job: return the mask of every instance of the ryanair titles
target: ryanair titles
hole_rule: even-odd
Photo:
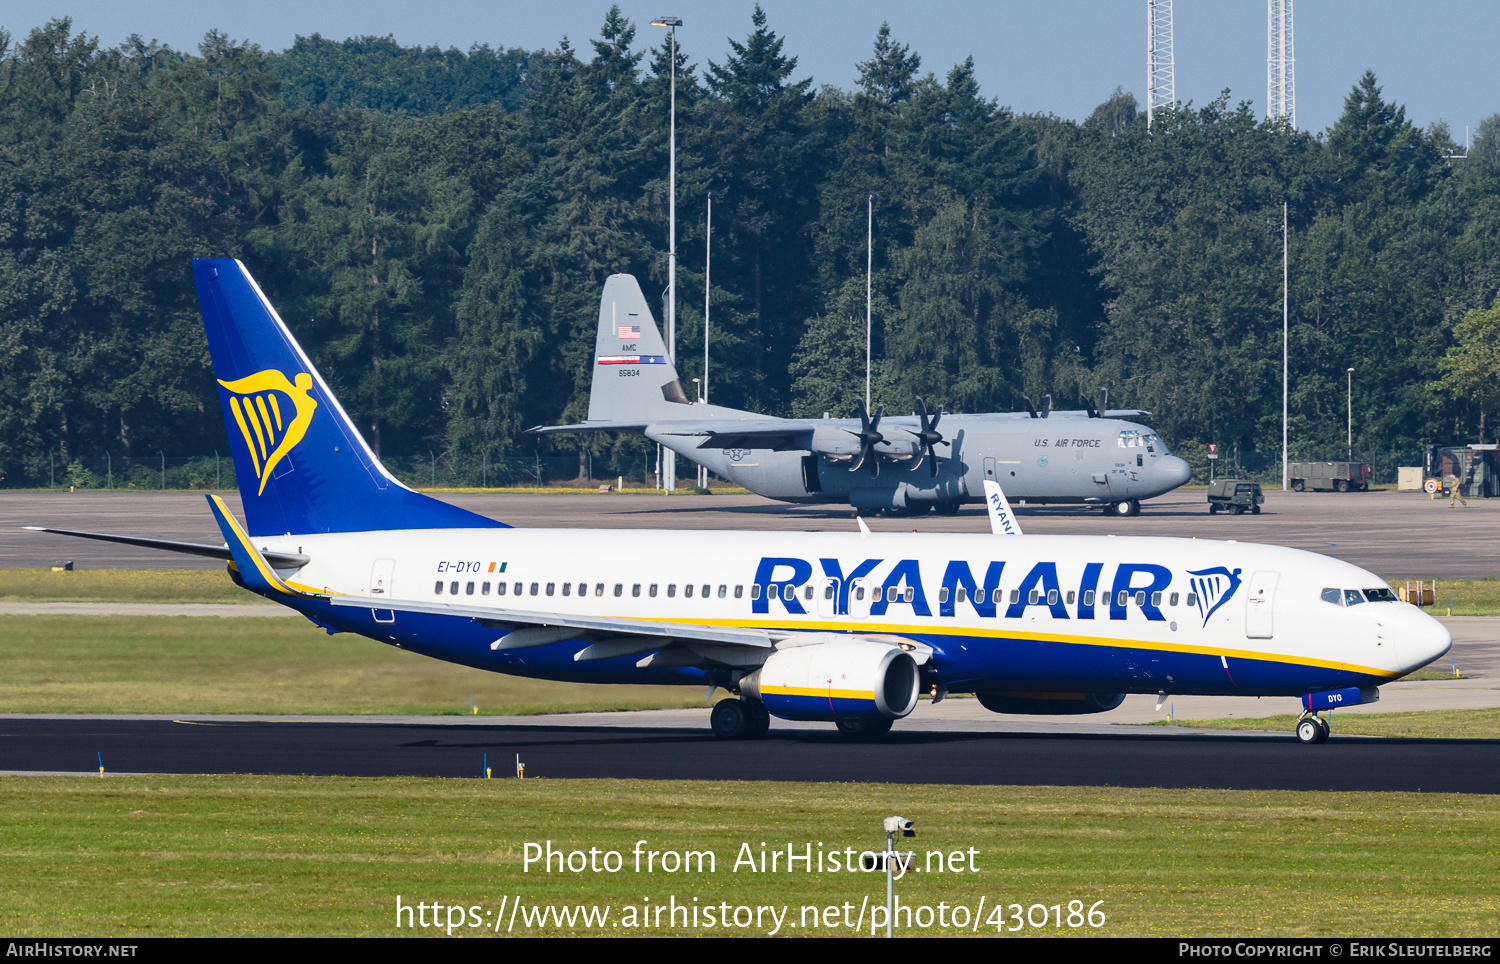
[[[1060,573],[1058,562],[1036,561],[1027,570],[1007,572],[1006,560],[972,564],[964,560],[947,561],[937,586],[928,586],[919,560],[870,558],[853,565],[835,558],[808,559],[766,555],[758,563],[752,595],[752,612],[767,615],[778,609],[792,615],[849,615],[879,617],[904,611],[915,617],[956,617],[961,606],[982,618],[1020,618],[1034,607],[1047,610],[1053,619],[1127,619],[1132,607],[1149,621],[1166,621],[1163,604],[1178,605],[1179,597],[1206,622],[1235,595],[1241,583],[1240,569],[1216,568],[1189,572],[1174,583],[1173,571],[1162,565],[1144,562],[1071,564]],[[937,566],[929,563],[926,574],[929,581],[937,572]]]

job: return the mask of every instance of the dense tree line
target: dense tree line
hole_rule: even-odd
[[[972,60],[935,75],[882,27],[853,90],[812,86],[758,9],[747,37],[716,60],[678,49],[679,354],[685,379],[701,375],[705,195],[714,190],[712,400],[776,414],[853,414],[864,389],[866,218],[873,211],[875,400],[906,411],[916,395],[958,411],[1008,410],[1050,392],[1062,404],[1108,385],[1113,403],[1150,409],[1168,442],[1276,449],[1280,438],[1282,211],[1289,213],[1292,448],[1311,453],[1343,446],[1346,368],[1355,367],[1357,448],[1396,450],[1494,432],[1500,246],[1500,115],[1485,122],[1468,157],[1460,159],[1445,127],[1417,128],[1368,74],[1355,80],[1339,122],[1319,136],[1259,120],[1248,104],[1183,105],[1146,125],[1131,96],[1117,91],[1084,121],[1012,113],[977,87]],[[301,39],[279,54],[211,32],[191,54],[133,38],[112,50],[60,19],[0,48],[0,458],[15,461],[116,453],[200,454],[227,447],[187,264],[193,256],[244,259],[376,449],[388,453],[531,454],[526,426],[579,418],[585,412],[598,294],[609,273],[634,272],[650,294],[666,291],[668,51],[635,52],[635,27],[613,9],[587,50],[404,49],[393,38]],[[545,445],[591,444],[600,458],[633,440],[563,440]]]

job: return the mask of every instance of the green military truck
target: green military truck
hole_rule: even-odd
[[[1265,498],[1259,484],[1245,479],[1230,478],[1217,480],[1210,483],[1207,496],[1210,514],[1226,511],[1241,514],[1247,511],[1253,514],[1260,514]]]
[[[1299,492],[1308,490],[1345,492],[1367,490],[1372,470],[1370,464],[1349,462],[1308,462],[1304,463],[1292,463],[1289,467],[1290,484],[1292,489]]]

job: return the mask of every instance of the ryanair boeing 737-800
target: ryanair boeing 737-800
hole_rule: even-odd
[[[1127,693],[1296,696],[1305,704],[1296,734],[1310,744],[1328,737],[1321,710],[1377,699],[1378,687],[1446,653],[1452,638],[1438,621],[1396,598],[1381,579],[1350,564],[1305,551],[1244,543],[1139,537],[943,534],[809,533],[517,529],[410,490],[386,473],[247,270],[236,260],[200,260],[192,265],[244,505],[243,526],[214,495],[208,503],[226,540],[223,546],[53,529],[49,531],[224,558],[235,583],[304,614],[329,632],[350,632],[429,656],[495,672],[549,679],[715,686],[733,692],[709,713],[712,732],[726,740],[764,735],[770,717],[834,723],[849,736],[878,736],[915,709],[919,694],[973,693],[994,712],[1091,714],[1117,707]],[[989,485],[996,533],[1018,532],[998,489]]]

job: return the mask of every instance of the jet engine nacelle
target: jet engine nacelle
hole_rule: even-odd
[[[976,692],[977,699],[986,709],[997,713],[1043,715],[1077,715],[1106,712],[1120,706],[1125,697],[1124,693],[1017,692],[992,692]]]
[[[760,668],[740,681],[741,694],[761,701],[772,714],[789,720],[826,721],[855,717],[899,719],[909,714],[917,705],[920,679],[917,663],[910,653],[891,645],[833,634],[811,634],[798,637],[794,646],[784,645],[770,656]]]

